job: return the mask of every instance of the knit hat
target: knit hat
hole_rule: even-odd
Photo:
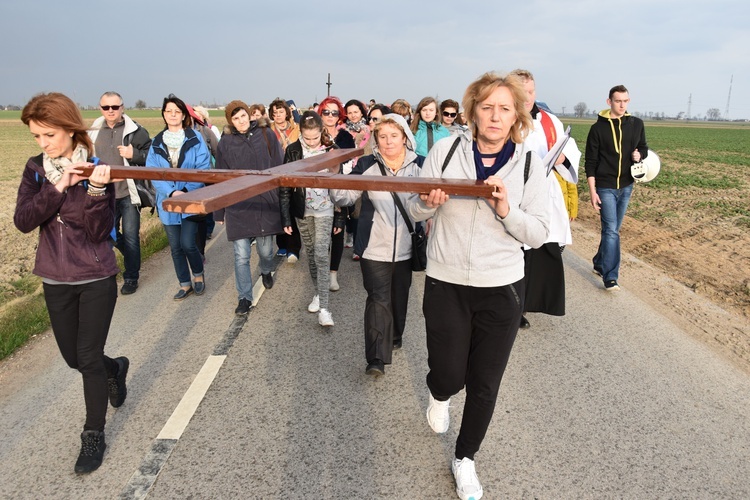
[[[230,124],[232,123],[232,116],[235,111],[239,108],[244,109],[250,117],[250,112],[247,104],[240,100],[235,100],[227,104],[225,108],[225,115],[227,123]]]

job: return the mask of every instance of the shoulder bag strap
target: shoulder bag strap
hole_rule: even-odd
[[[526,155],[526,159],[524,173],[524,184],[526,184],[528,180],[530,171],[531,157],[531,151],[528,151]]]
[[[390,192],[406,224],[408,230],[410,234],[414,234],[414,229],[398,196],[394,192]],[[376,160],[383,176],[387,176],[384,167],[380,161]]]
[[[442,171],[443,173],[452,157],[460,142],[460,137],[457,137],[447,155],[442,166],[441,173]]]

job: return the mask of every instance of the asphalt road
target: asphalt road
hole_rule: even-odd
[[[379,380],[364,374],[362,319],[365,296],[358,267],[346,249],[339,278],[341,289],[330,297],[335,326],[326,331],[305,308],[314,294],[304,255],[297,264],[279,263],[275,287],[264,292],[245,322],[236,319],[232,247],[221,233],[211,241],[207,254],[207,293],[176,304],[171,298],[178,287],[168,252],[161,253],[145,263],[138,293],[119,298],[106,350],[110,356],[129,356],[128,398],[122,408],[109,410],[106,433],[108,446],[101,469],[80,477],[73,472],[84,414],[80,376],[65,366],[49,333],[0,368],[0,498],[146,498],[150,499],[277,498],[333,499],[408,498],[418,499],[455,498],[450,466],[464,395],[453,397],[450,429],[446,435],[434,435],[426,423],[426,353],[421,305],[424,275],[415,273],[404,345]],[[603,292],[585,260],[566,250],[568,315],[560,318],[529,314],[532,329],[520,332],[504,379],[494,418],[475,464],[487,498],[750,498],[750,377],[685,333],[625,288],[619,293]]]

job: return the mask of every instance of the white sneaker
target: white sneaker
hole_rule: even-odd
[[[321,308],[318,314],[318,320],[320,325],[326,327],[334,326],[334,322],[331,313],[326,308]]]
[[[331,271],[330,273],[330,277],[329,290],[332,291],[337,291],[341,288],[340,287],[337,280],[337,272],[335,271]]]
[[[479,500],[483,495],[483,489],[476,474],[474,461],[468,458],[464,458],[460,460],[454,458],[451,463],[451,469],[455,479],[456,485],[456,493],[461,500]]]
[[[344,247],[347,248],[352,248],[354,243],[354,237],[352,233],[346,233],[345,238]]]
[[[298,258],[296,254],[292,253],[288,253],[287,256],[287,262],[291,264],[295,264],[298,260]]]
[[[449,408],[450,399],[446,401],[438,401],[434,399],[431,393],[429,395],[429,404],[426,414],[428,423],[434,432],[441,434],[447,432],[450,423]]]
[[[315,295],[312,300],[307,309],[310,313],[315,313],[319,311],[320,309],[319,295]]]

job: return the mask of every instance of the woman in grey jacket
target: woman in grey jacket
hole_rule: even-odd
[[[524,106],[525,98],[522,82],[516,77],[486,73],[467,88],[463,101],[470,128],[468,132],[438,141],[428,156],[420,173],[424,177],[482,180],[495,188],[492,200],[468,197],[449,197],[439,189],[411,201],[408,209],[416,221],[434,217],[428,241],[428,259],[423,308],[426,324],[429,372],[426,379],[429,390],[428,423],[435,432],[444,433],[449,428],[449,398],[466,387],[466,402],[451,468],[456,481],[458,497],[479,499],[483,492],[475,471],[473,459],[483,440],[493,413],[501,380],[519,327],[524,297],[524,258],[522,246],[541,247],[548,234],[548,223],[545,175],[541,159],[523,144],[524,136],[534,127]]]
[[[410,233],[391,193],[376,191],[360,191],[330,190],[331,196],[339,206],[350,206],[362,196],[362,201],[359,222],[354,244],[354,253],[361,256],[360,262],[363,276],[363,282],[368,294],[365,309],[365,351],[367,363],[366,373],[377,376],[384,374],[384,364],[391,364],[392,350],[400,348],[406,320],[408,297],[412,279],[411,259],[412,245]],[[415,154],[415,140],[405,120],[400,115],[386,114],[372,130],[376,141],[372,155],[360,157],[350,175],[365,175],[403,177],[417,177],[423,158]],[[401,203],[405,207],[409,198],[417,198],[416,194],[398,193]]]

